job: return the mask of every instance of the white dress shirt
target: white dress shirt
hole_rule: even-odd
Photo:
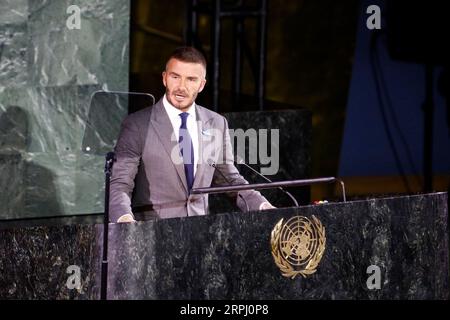
[[[199,145],[198,132],[197,119],[195,109],[195,101],[190,108],[186,112],[190,114],[187,118],[187,128],[192,140],[193,147],[194,153],[194,178],[196,173],[199,156]],[[182,121],[180,115],[183,112],[175,107],[167,100],[166,95],[164,95],[163,100],[163,105],[172,125],[176,138],[177,143],[179,140],[179,132],[181,125]]]

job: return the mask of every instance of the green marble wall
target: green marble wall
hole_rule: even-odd
[[[129,43],[129,0],[73,0],[0,0],[0,205],[0,219],[103,212],[103,155],[83,152],[82,147],[85,134],[86,122],[93,117],[105,118],[105,109],[96,115],[92,112],[90,104],[92,94],[97,90],[128,91]],[[105,122],[112,122],[110,128],[102,126],[101,130],[116,130],[128,108],[127,104],[117,104],[109,109],[116,114]],[[80,29],[69,29],[66,22],[74,14],[66,9],[71,5],[76,5],[80,10]]]

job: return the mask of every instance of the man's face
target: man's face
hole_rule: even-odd
[[[187,111],[189,107],[193,104],[199,92],[202,91],[206,83],[205,77],[206,75],[206,70],[200,63],[190,63],[184,62],[174,59],[170,59],[166,66],[166,70],[162,73],[163,83],[166,88],[166,97],[170,103],[181,111]]]

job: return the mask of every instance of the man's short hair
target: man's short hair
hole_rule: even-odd
[[[198,63],[202,65],[205,69],[206,70],[207,65],[206,60],[203,54],[198,50],[193,47],[179,47],[173,51],[166,63],[166,67],[168,65],[167,64],[171,59],[175,59],[183,62],[192,63]]]

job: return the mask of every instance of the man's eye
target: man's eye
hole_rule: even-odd
[[[173,76],[171,77],[175,79],[179,77],[176,75],[172,75]]]

